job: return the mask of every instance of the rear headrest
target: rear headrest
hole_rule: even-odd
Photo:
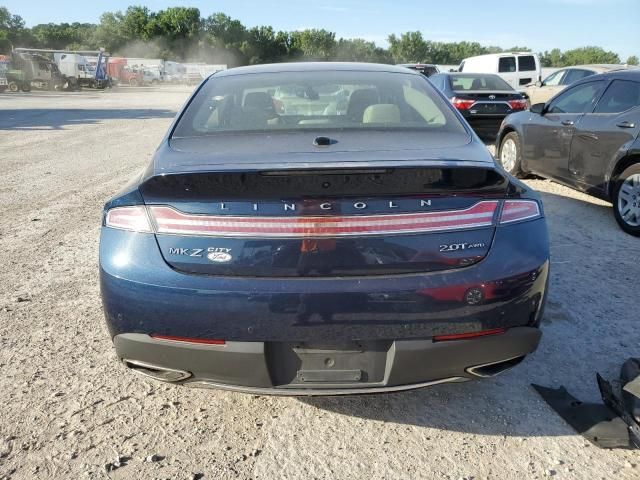
[[[366,108],[363,115],[363,123],[400,123],[400,110],[398,106],[394,104],[375,104]]]
[[[264,92],[250,92],[245,96],[244,103],[244,107],[249,107],[258,109],[263,111],[269,114],[275,113],[275,109],[273,104],[272,97],[268,93]]]
[[[483,84],[481,79],[479,78],[475,78],[472,83],[471,88],[471,90],[480,90],[483,88]]]
[[[369,89],[362,89],[353,91],[350,96],[347,108],[347,115],[350,120],[357,122],[362,121],[364,111],[367,107],[380,101],[378,97],[378,93],[376,89],[371,88]]]

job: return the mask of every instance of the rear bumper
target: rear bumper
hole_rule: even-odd
[[[188,386],[220,388],[257,394],[306,395],[328,395],[398,391],[450,382],[461,382],[480,377],[492,376],[513,366],[537,348],[541,335],[540,329],[532,327],[515,327],[502,334],[463,340],[435,342],[430,339],[377,342],[373,349],[343,348],[303,349],[299,345],[268,342],[228,342],[224,345],[205,345],[155,339],[145,334],[127,333],[117,335],[113,338],[117,354],[128,367],[157,379],[167,371],[177,383]]]
[[[492,247],[486,258],[472,266],[433,273],[387,276],[319,278],[241,278],[186,274],[174,270],[163,260],[154,235],[103,229],[100,247],[100,276],[102,300],[107,323],[112,337],[124,333],[154,334],[196,338],[224,339],[229,342],[321,342],[332,344],[348,341],[404,340],[425,339],[438,335],[471,332],[489,329],[539,325],[545,300],[549,266],[548,238],[544,218],[497,228]],[[460,237],[460,241],[473,241],[471,232]]]
[[[474,131],[480,136],[489,137],[493,137],[497,135],[501,124],[503,120],[507,115],[499,114],[501,115],[472,115],[465,117],[465,118]]]

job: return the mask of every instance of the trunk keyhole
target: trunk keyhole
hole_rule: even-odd
[[[337,143],[337,140],[324,136],[319,136],[314,139],[313,145],[318,146],[329,146],[333,144]]]

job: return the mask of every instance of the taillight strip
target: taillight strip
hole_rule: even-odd
[[[500,218],[500,223],[502,224],[531,219],[539,217],[541,215],[539,206],[537,202],[532,200],[506,200],[504,203]]]
[[[286,217],[248,217],[190,214],[183,213],[167,206],[150,206],[149,210],[157,226],[157,233],[185,235],[204,235],[228,237],[274,237],[307,238],[413,233],[444,231],[490,226],[494,224],[494,215],[499,203],[498,201],[482,201],[464,210],[377,215]]]

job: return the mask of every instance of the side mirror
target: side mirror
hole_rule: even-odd
[[[545,103],[538,103],[533,105],[529,109],[531,113],[542,115],[543,115],[545,110]]]
[[[535,86],[538,87],[542,87],[543,85],[541,81],[539,80],[535,82]]]

